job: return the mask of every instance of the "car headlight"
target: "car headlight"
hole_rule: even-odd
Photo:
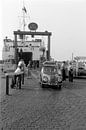
[[[44,82],[48,82],[48,77],[46,76],[44,76],[43,79]]]

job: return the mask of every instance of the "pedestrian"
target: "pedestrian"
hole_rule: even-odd
[[[18,73],[22,72],[21,67],[21,65],[18,65],[17,69],[16,69],[12,78],[11,84],[11,88],[15,88],[17,75],[15,74],[20,74]]]
[[[71,64],[70,63],[69,72],[69,82],[73,82],[73,68]]]
[[[36,61],[34,59],[33,64],[33,68],[36,69]]]
[[[18,64],[18,66],[21,66],[21,70],[23,73],[22,77],[21,75],[22,83],[23,85],[24,83],[24,75],[28,74],[27,73],[26,69],[26,65],[23,59],[21,59]]]
[[[18,64],[18,66],[21,66],[21,70],[24,71],[25,69],[25,64],[23,59],[21,59]]]
[[[3,71],[3,66],[1,69],[2,73]]]
[[[31,59],[30,62],[30,69],[32,69],[32,64],[33,64]]]
[[[28,77],[32,76],[31,75],[30,68],[30,60],[27,66],[28,72]]]
[[[66,71],[65,66],[65,62],[63,62],[62,67],[62,77],[63,81],[66,81]]]

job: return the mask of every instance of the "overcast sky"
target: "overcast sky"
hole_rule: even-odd
[[[29,23],[32,22],[36,22],[38,25],[38,31],[43,31],[47,30],[51,32],[52,32],[51,41],[51,56],[56,59],[59,60],[68,60],[72,58],[72,54],[73,52],[74,56],[86,56],[86,0],[25,0],[25,6],[29,15]],[[19,26],[20,17],[18,16],[21,16],[22,8],[23,4],[23,0],[1,0],[1,4],[0,12],[1,12],[0,16],[2,20],[1,19],[0,29],[1,27],[0,38],[0,47],[1,45],[0,52],[0,60],[1,58],[1,52],[3,44],[3,43],[1,40],[7,36],[10,38],[14,38],[13,33],[14,30],[18,30]]]

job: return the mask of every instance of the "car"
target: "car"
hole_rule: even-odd
[[[48,62],[50,61],[43,63],[43,65],[41,69],[40,76],[40,83],[42,87],[45,87],[46,85],[50,86],[54,86],[60,89],[61,89],[62,83],[62,74],[60,69],[58,69],[57,64],[56,66],[55,62]]]
[[[82,68],[84,67],[79,67],[81,68],[78,68],[78,76],[86,76],[86,69]]]

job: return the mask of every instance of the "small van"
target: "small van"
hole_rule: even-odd
[[[62,83],[62,74],[60,69],[58,69],[57,64],[56,66],[55,62],[47,61],[49,62],[44,62],[42,68],[41,67],[40,79],[40,83],[42,87],[43,87],[47,86],[45,85],[54,86],[58,88],[61,89]]]

